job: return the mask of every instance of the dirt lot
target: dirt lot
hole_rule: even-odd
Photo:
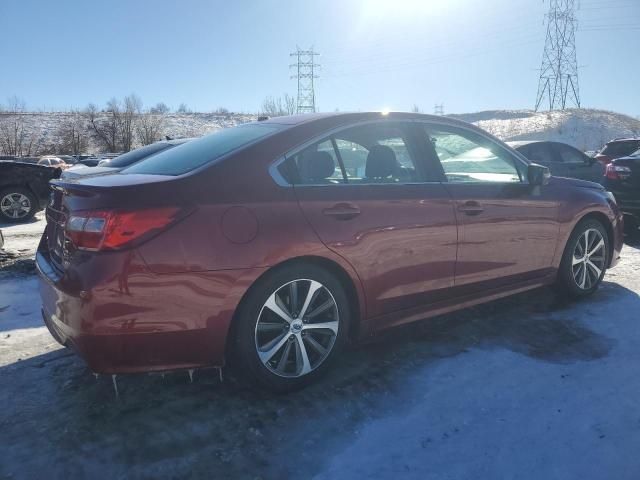
[[[285,397],[247,390],[227,374],[221,384],[216,370],[197,371],[191,384],[187,373],[119,377],[119,398],[114,395],[110,377],[94,378],[81,361],[56,344],[41,323],[35,278],[30,259],[42,226],[41,220],[22,227],[0,226],[8,239],[0,279],[0,478],[321,478],[385,478],[446,479],[471,478],[567,479],[640,479],[640,375],[640,245],[626,245],[621,264],[608,274],[598,294],[580,303],[560,303],[549,289],[543,289],[393,331],[376,343],[351,349],[328,377],[313,387]]]

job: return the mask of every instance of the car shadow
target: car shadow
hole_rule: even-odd
[[[384,332],[375,342],[350,348],[323,379],[303,390],[286,395],[277,395],[248,388],[226,372],[222,383],[215,369],[196,370],[192,383],[187,372],[117,377],[119,396],[115,395],[111,376],[92,376],[82,361],[64,348],[0,368],[0,440],[5,454],[2,469],[32,478],[45,474],[71,472],[76,476],[155,476],[229,478],[309,477],[322,466],[325,455],[317,455],[313,447],[327,442],[329,438],[349,436],[361,422],[378,415],[380,401],[418,369],[476,350],[506,349],[538,361],[564,364],[595,361],[608,355],[616,341],[587,327],[584,319],[604,315],[611,304],[622,301],[629,310],[640,309],[640,296],[619,284],[604,282],[598,293],[583,303],[560,301],[547,289],[541,289]],[[297,452],[292,460],[291,449]]]

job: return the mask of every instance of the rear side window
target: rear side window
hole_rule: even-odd
[[[640,141],[630,140],[626,141],[617,141],[608,143],[604,148],[601,153],[602,154],[614,158],[625,156],[629,155],[639,148],[640,148]]]
[[[135,164],[124,170],[123,173],[130,174],[175,175],[181,175],[220,158],[224,155],[256,141],[269,135],[280,129],[281,125],[269,124],[247,124],[231,128],[221,130],[206,136],[158,153]]]
[[[584,164],[585,160],[582,154],[578,151],[566,145],[556,144],[555,147],[558,152],[562,162],[566,164]]]
[[[391,124],[383,122],[348,128],[318,142],[288,158],[279,168],[281,174],[290,183],[304,185],[316,185],[346,183],[351,184],[394,183],[404,183],[425,182],[425,176],[413,150],[406,127],[401,124]]]
[[[113,159],[108,162],[109,167],[123,168],[139,161],[144,158],[172,147],[172,145],[168,143],[154,143],[128,152]]]
[[[516,149],[519,151],[532,162],[544,165],[557,161],[547,143],[538,143],[536,144],[530,144],[523,147]]]

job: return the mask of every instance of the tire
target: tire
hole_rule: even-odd
[[[31,220],[35,215],[37,208],[37,199],[28,189],[21,187],[7,187],[0,190],[0,219],[5,222],[12,223],[17,223]],[[18,206],[23,207],[17,211]]]
[[[574,298],[581,298],[592,294],[599,286],[605,274],[610,254],[610,242],[606,229],[600,221],[593,219],[586,219],[578,223],[571,235],[565,248],[559,269],[557,282],[560,292]],[[589,242],[587,253],[583,254],[588,233]],[[598,247],[602,240],[602,246]]]
[[[325,373],[347,342],[351,314],[346,294],[342,285],[336,278],[324,269],[312,264],[295,264],[276,269],[262,278],[253,286],[241,303],[234,318],[234,346],[232,354],[233,363],[240,376],[252,383],[272,391],[282,393],[299,389],[309,384]],[[301,311],[310,298],[304,317]],[[274,313],[279,308],[284,316]],[[313,327],[320,324],[329,328]],[[316,292],[309,296],[311,289]]]

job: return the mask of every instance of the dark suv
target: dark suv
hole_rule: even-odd
[[[640,138],[621,138],[609,141],[599,153],[595,157],[595,159],[605,166],[609,164],[614,159],[630,155],[637,150],[640,149]]]
[[[613,193],[618,203],[619,207],[625,216],[625,230],[631,234],[637,234],[640,226],[640,148],[630,155],[612,160],[607,166],[603,186]]]

